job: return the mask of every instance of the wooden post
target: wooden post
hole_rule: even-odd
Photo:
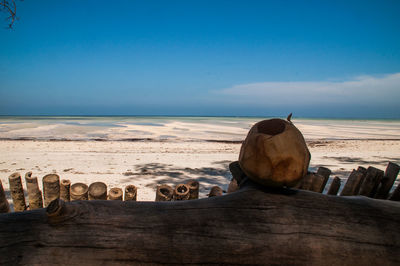
[[[70,193],[71,201],[80,200],[88,200],[88,187],[86,184],[82,183],[75,183],[71,186],[70,191]]]
[[[3,186],[1,180],[0,181],[0,213],[6,213],[10,211],[10,209],[8,201],[5,194]]]
[[[44,203],[45,204],[43,205],[47,207],[50,203],[52,201],[56,199],[59,199],[60,195],[60,179],[58,175],[56,174],[49,174],[44,176],[42,180],[43,182]]]
[[[323,192],[328,180],[329,180],[329,176],[331,175],[331,170],[325,167],[319,167],[317,171],[317,175],[318,174],[324,177],[324,179],[323,183],[320,188],[320,193],[324,193]]]
[[[132,185],[129,185],[125,187],[124,200],[125,201],[137,201],[137,190],[136,186]]]
[[[194,199],[198,199],[199,197],[199,182],[195,180],[191,180],[187,182],[187,186],[188,186],[190,191],[189,192],[189,198],[190,200]]]
[[[365,196],[369,197],[373,197],[376,192],[378,186],[384,174],[385,173],[381,170],[374,167],[368,167],[364,180],[360,188],[360,190],[359,194]]]
[[[310,172],[302,178],[301,187],[302,190],[311,190],[312,188],[313,178],[313,174],[315,173],[310,173]]]
[[[357,168],[357,172],[358,171],[365,175],[367,173],[367,169],[364,167],[360,166]]]
[[[170,201],[172,200],[174,191],[172,187],[169,186],[164,184],[165,185],[161,185],[157,186],[156,195],[155,201]]]
[[[107,186],[105,183],[101,182],[95,182],[91,184],[90,185],[88,189],[88,196],[89,200],[107,200]]]
[[[377,193],[374,198],[381,199],[386,199],[398,175],[400,168],[400,166],[392,162],[389,162],[386,169],[384,176],[381,181],[381,183]]]
[[[185,184],[178,184],[175,189],[173,198],[175,201],[184,200],[189,200],[190,195],[190,191],[189,187]]]
[[[235,179],[239,185],[246,177],[246,175],[242,170],[240,166],[238,161],[235,161],[229,164],[229,169],[232,175],[233,179]]]
[[[314,192],[322,193],[326,184],[326,179],[325,177],[321,175],[316,173],[317,174],[312,174],[312,185],[310,190]]]
[[[359,190],[359,188],[364,178],[364,174],[360,171],[356,170],[353,169],[353,170],[348,178],[346,183],[340,195],[343,196],[350,196],[357,195]]]
[[[70,200],[70,195],[71,181],[67,179],[62,179],[60,185],[60,199],[66,202],[69,202]]]
[[[39,190],[38,181],[37,177],[32,177],[32,172],[27,172],[25,175],[25,179],[26,183],[28,196],[29,202],[29,209],[31,210],[41,208],[43,208],[42,192]]]
[[[223,190],[218,186],[213,186],[210,191],[209,196],[209,197],[222,196],[223,194]]]
[[[325,177],[319,174],[315,173],[308,173],[302,180],[301,189],[320,193],[323,191],[325,184]]]
[[[123,192],[121,188],[111,188],[109,192],[108,199],[111,200],[117,200],[122,201],[123,196]]]
[[[337,195],[338,192],[340,188],[341,184],[341,180],[340,178],[336,176],[337,177],[333,177],[335,178],[333,179],[327,194],[330,195]]]
[[[391,195],[390,194],[389,200],[396,201],[400,201],[400,184],[398,184],[396,188]]]
[[[12,198],[14,205],[14,211],[19,212],[26,210],[26,205],[25,201],[24,192],[22,184],[21,177],[19,173],[14,173],[9,176],[9,182],[10,190]]]

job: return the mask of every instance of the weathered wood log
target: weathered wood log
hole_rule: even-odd
[[[400,201],[400,184],[398,184],[396,188],[391,195],[390,194],[389,200],[396,201]]]
[[[328,180],[329,180],[329,176],[331,175],[331,170],[325,167],[319,167],[317,171],[317,174],[324,177],[324,179],[323,183],[320,188],[320,193],[324,193],[323,192]]]
[[[62,179],[60,183],[60,199],[66,202],[69,202],[71,200],[70,193],[71,185],[71,181],[67,179]]]
[[[107,186],[105,183],[101,182],[95,182],[91,184],[90,185],[88,189],[88,196],[89,200],[107,200]]]
[[[342,190],[340,195],[343,196],[350,196],[357,195],[362,182],[363,182],[364,178],[365,177],[363,172],[358,170],[354,170],[354,168],[347,180],[343,189]]]
[[[164,185],[161,185],[157,186],[156,195],[155,201],[171,201],[173,197],[174,191],[174,190],[171,186],[163,184]]]
[[[43,208],[42,192],[39,190],[38,181],[37,177],[32,177],[32,172],[28,172],[25,174],[25,178],[27,189],[29,204],[29,209],[31,210],[41,208]]]
[[[368,167],[364,180],[360,188],[360,190],[359,194],[365,196],[370,197],[374,197],[375,194],[378,186],[384,174],[385,173],[381,170],[374,167]]]
[[[88,200],[88,187],[86,184],[82,183],[73,183],[75,184],[71,185],[70,191],[70,195],[71,201],[78,200]]]
[[[127,201],[136,201],[137,199],[137,190],[136,186],[132,185],[129,185],[125,187],[124,200]]]
[[[338,192],[340,188],[341,184],[341,180],[340,178],[336,176],[332,181],[332,182],[327,193],[329,195],[337,195]]]
[[[14,173],[9,176],[9,184],[11,195],[13,201],[14,211],[18,212],[25,211],[27,207],[25,201],[24,192],[22,184],[21,175],[18,173]]]
[[[8,201],[6,197],[5,193],[1,180],[0,181],[0,213],[6,213],[10,211],[10,209]]]
[[[213,186],[210,191],[208,196],[211,197],[222,196],[223,194],[223,190],[218,186]]]
[[[44,205],[47,206],[51,203],[50,202],[56,199],[59,199],[60,195],[60,177],[56,174],[49,174],[44,176],[42,180],[43,184]]]
[[[111,188],[109,192],[108,198],[109,200],[113,200],[122,201],[123,197],[123,192],[121,188],[117,188],[113,187],[115,188]]]
[[[175,201],[184,200],[189,200],[190,195],[190,191],[189,187],[185,184],[178,184],[175,188],[173,198]]]
[[[296,128],[292,122],[279,119],[271,119],[258,122],[251,128],[241,147],[239,158],[239,163],[241,168],[248,178],[262,185],[279,187],[284,186],[290,187],[294,186],[307,174],[310,158],[310,154],[303,136],[300,131]]]
[[[375,196],[375,198],[380,199],[386,199],[397,177],[400,170],[400,166],[392,162],[389,162],[385,172],[384,176],[381,181],[378,191]]]
[[[360,166],[357,168],[357,172],[358,171],[364,174],[364,176],[367,172],[367,169],[364,167]]]
[[[10,265],[84,265],[183,264],[255,265],[400,265],[400,231],[400,203],[390,201],[381,201],[360,196],[352,197],[338,197],[298,190],[286,189],[264,189],[256,187],[248,187],[228,195],[192,201],[162,202],[78,201],[64,203],[56,201],[46,210],[42,209],[20,213],[9,213],[0,215],[0,264]]]

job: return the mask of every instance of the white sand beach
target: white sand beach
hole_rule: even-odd
[[[81,182],[88,184],[100,180],[110,187],[123,187],[131,183],[138,187],[138,201],[154,201],[156,184],[175,185],[194,178],[200,181],[200,197],[206,197],[210,188],[216,184],[226,190],[231,177],[228,167],[229,163],[238,159],[241,142],[245,137],[249,128],[259,119],[206,118],[202,119],[187,119],[171,118],[158,121],[112,121],[99,121],[80,121],[78,125],[63,121],[14,121],[2,120],[0,126],[0,176],[4,189],[8,190],[8,176],[16,171],[23,175],[30,170],[40,179],[47,173],[58,173],[62,179],[70,179],[72,183]],[[396,121],[296,120],[294,122],[306,138],[312,157],[309,170],[314,171],[321,165],[332,169],[332,176],[337,176],[345,180],[353,168],[373,166],[384,170],[389,161],[400,163],[400,122]]]

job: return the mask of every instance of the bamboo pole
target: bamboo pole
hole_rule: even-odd
[[[170,201],[172,200],[174,191],[172,187],[164,184],[165,185],[161,185],[157,186],[156,195],[155,201]]]
[[[136,201],[137,199],[137,190],[136,186],[132,185],[129,185],[125,187],[124,200],[125,201]]]
[[[19,212],[23,211],[27,209],[25,201],[24,192],[22,184],[21,175],[18,173],[14,173],[9,176],[9,182],[10,190],[14,206],[14,211]]]
[[[377,193],[374,198],[381,199],[386,199],[398,175],[400,168],[400,166],[392,162],[389,162],[386,169],[384,176],[381,181],[381,183]]]
[[[80,200],[88,200],[88,187],[86,184],[82,183],[73,183],[75,184],[71,185],[70,192],[71,201]]]
[[[340,188],[341,183],[341,179],[340,178],[336,176],[332,181],[332,182],[327,193],[329,195],[337,195],[338,192]]]
[[[27,172],[25,175],[25,179],[26,183],[28,196],[29,202],[29,209],[31,210],[41,208],[43,208],[42,192],[39,190],[38,181],[37,177],[32,177],[32,172]]]
[[[175,201],[184,200],[189,200],[190,195],[190,191],[189,186],[188,186],[185,184],[178,184],[175,189],[174,192],[173,198]]]
[[[49,174],[44,176],[42,180],[43,182],[44,203],[44,207],[45,205],[47,207],[50,203],[52,201],[60,198],[60,177],[56,174]]]
[[[69,202],[70,200],[70,195],[71,181],[67,179],[62,179],[60,185],[60,199],[66,202]]]
[[[198,199],[199,197],[199,182],[195,180],[191,180],[187,182],[187,186],[189,187],[189,198],[190,200],[194,199]]]
[[[223,190],[218,186],[213,186],[210,191],[209,195],[208,195],[209,197],[222,196],[223,194]]]
[[[364,178],[364,174],[361,171],[352,169],[353,170],[348,178],[346,183],[340,195],[343,196],[348,196],[357,195],[359,190],[359,188]]]
[[[123,192],[121,188],[111,188],[109,192],[108,199],[111,200],[117,200],[122,201],[123,196]]]
[[[364,196],[373,197],[375,194],[378,186],[384,174],[385,173],[381,170],[370,166],[367,170],[364,180],[360,188],[360,190],[359,194]]]
[[[10,209],[8,201],[5,194],[3,186],[1,180],[0,181],[0,213],[6,213],[10,211]]]
[[[107,186],[105,183],[101,182],[95,182],[91,184],[90,185],[88,191],[88,196],[89,200],[107,200]]]

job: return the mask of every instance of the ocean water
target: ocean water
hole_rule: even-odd
[[[190,117],[134,116],[0,116],[0,139],[55,140],[116,141],[215,141],[238,142],[242,141],[253,124],[267,118],[263,117]],[[292,122],[299,128],[307,140],[365,139],[391,139],[400,140],[400,120],[361,120],[292,118]]]

